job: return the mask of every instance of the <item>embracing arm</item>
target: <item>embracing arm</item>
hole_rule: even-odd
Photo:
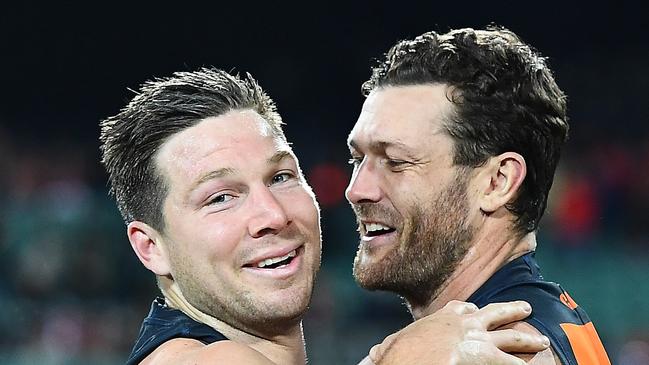
[[[380,344],[373,347],[370,351],[370,355],[362,361],[360,365],[439,364],[451,364],[455,365],[483,363],[492,364],[526,364],[523,360],[507,353],[527,354],[547,350],[550,342],[539,334],[512,328],[493,330],[508,324],[519,321],[531,313],[531,307],[526,302],[499,303],[489,305],[479,310],[474,304],[453,301],[437,312],[415,322],[398,332],[389,336]],[[536,364],[546,364],[541,362]]]

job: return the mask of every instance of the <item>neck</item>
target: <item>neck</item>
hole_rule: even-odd
[[[302,326],[301,321],[287,330],[286,332],[279,335],[275,334],[267,338],[244,331],[205,313],[195,307],[184,297],[177,284],[171,279],[164,277],[160,277],[160,288],[165,298],[167,305],[171,307],[179,310],[194,320],[207,325],[221,333],[230,340],[247,345],[259,352],[276,364],[303,365],[306,363],[306,354]]]
[[[496,271],[509,262],[529,252],[533,251],[536,247],[536,238],[533,232],[519,238],[512,234],[507,237],[503,237],[503,231],[482,233],[476,236],[474,243],[451,276],[446,281],[431,301],[425,305],[408,304],[414,318],[418,319],[433,313],[445,306],[451,300],[465,301],[491,277]]]

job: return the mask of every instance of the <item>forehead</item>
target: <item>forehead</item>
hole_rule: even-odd
[[[398,86],[382,87],[371,92],[364,103],[358,120],[350,134],[348,142],[352,145],[376,145],[385,143],[421,146],[428,144],[433,136],[442,134],[445,117],[451,112],[453,105],[447,98],[448,87],[444,84],[428,84],[426,85]]]
[[[267,156],[281,150],[291,151],[289,146],[282,139],[275,135],[268,122],[255,112],[251,110],[234,110],[220,116],[207,118],[197,124],[174,135],[162,144],[156,156],[156,164],[166,176],[175,180],[190,181],[210,169],[241,167],[258,162],[266,162]]]

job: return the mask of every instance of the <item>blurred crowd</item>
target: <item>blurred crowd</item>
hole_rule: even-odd
[[[123,362],[156,291],[153,276],[142,267],[129,247],[123,223],[112,200],[108,196],[104,175],[93,140],[84,146],[72,141],[45,142],[12,135],[0,129],[0,243],[0,364],[117,364]],[[549,280],[559,281],[589,313],[595,323],[614,363],[624,365],[649,363],[649,292],[646,283],[649,278],[649,222],[644,214],[649,204],[649,142],[640,138],[618,142],[581,144],[568,148],[557,173],[546,216],[542,222],[538,256]],[[350,364],[360,359],[372,344],[409,321],[406,310],[393,295],[362,292],[351,278],[351,263],[357,240],[353,216],[342,195],[350,172],[344,161],[317,161],[303,168],[319,199],[323,210],[324,259],[311,310],[305,321],[308,351],[312,364]]]

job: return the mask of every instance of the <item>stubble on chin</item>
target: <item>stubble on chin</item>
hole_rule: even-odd
[[[410,304],[425,305],[434,299],[447,280],[455,270],[468,251],[474,233],[468,223],[468,202],[466,194],[466,182],[460,177],[439,195],[437,199],[427,204],[413,204],[408,216],[403,223],[397,243],[379,258],[376,251],[366,243],[361,243],[354,262],[353,274],[358,284],[367,290],[380,290],[393,292],[407,299]]]

